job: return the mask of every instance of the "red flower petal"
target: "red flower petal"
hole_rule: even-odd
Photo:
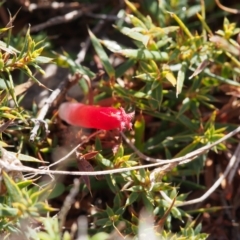
[[[85,105],[80,103],[62,103],[59,108],[59,115],[61,119],[72,125],[79,126],[87,128],[91,128],[107,130],[118,129],[122,130],[126,129],[131,129],[132,125],[131,121],[135,113],[126,113],[124,109],[122,108],[117,109],[112,107],[101,107],[89,105]]]

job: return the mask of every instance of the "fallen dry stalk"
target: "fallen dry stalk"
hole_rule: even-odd
[[[238,144],[238,145],[226,168],[224,172],[212,186],[212,187],[207,190],[201,197],[187,201],[186,201],[182,203],[176,204],[176,206],[184,206],[198,203],[203,201],[211,195],[220,185],[222,181],[226,178],[230,171],[238,162],[240,158],[240,144]]]
[[[32,119],[35,124],[34,128],[31,130],[30,137],[30,141],[34,141],[37,135],[37,133],[40,127],[44,122],[45,117],[49,109],[52,105],[55,100],[61,95],[63,96],[67,91],[70,87],[74,85],[81,79],[82,75],[77,72],[69,79],[67,79],[61,82],[57,88],[51,94],[47,100],[44,105],[39,112],[39,113],[36,119]],[[47,127],[45,127],[46,129],[47,131]]]
[[[53,166],[54,164],[48,166],[47,169],[37,169],[21,165],[17,165],[11,164],[3,158],[0,159],[0,171],[12,172],[14,171],[19,173],[26,172],[42,175],[63,175],[86,176],[94,176],[110,174],[121,173],[128,171],[143,169],[145,168],[158,167],[158,171],[161,171],[161,165],[163,173],[164,172],[173,165],[183,164],[188,162],[194,159],[205,152],[209,150],[220,143],[232,137],[240,132],[240,126],[217,141],[213,143],[200,148],[184,156],[169,160],[170,159],[157,159],[149,157],[140,152],[130,141],[123,133],[121,133],[124,139],[139,157],[147,161],[154,161],[155,163],[132,167],[115,169],[99,171],[91,172],[83,171],[85,172],[77,171],[68,171],[50,170],[49,168]],[[223,175],[219,177],[219,178],[208,191],[199,198],[191,200],[181,203],[176,203],[175,206],[184,206],[198,203],[203,201],[211,195],[221,183],[224,178],[226,178],[231,169],[233,168],[236,162],[236,159],[240,158],[240,143],[234,153]],[[74,148],[62,159],[58,160],[56,164],[59,163],[65,160],[69,155],[73,154],[82,143]],[[88,141],[100,131],[97,131],[91,135],[84,142]],[[164,196],[165,200],[166,198],[170,204],[172,200],[167,196]],[[161,190],[161,195],[164,195]]]
[[[157,159],[146,156],[133,146],[123,133],[121,134],[127,142],[132,148],[139,157],[147,161],[154,161],[155,163],[132,167],[115,169],[99,171],[91,172],[69,171],[65,171],[45,169],[37,169],[29,167],[23,166],[18,166],[10,165],[4,161],[0,161],[0,169],[1,169],[7,172],[11,171],[15,171],[28,172],[43,175],[47,174],[60,175],[64,175],[87,176],[93,176],[110,174],[121,173],[128,171],[137,170],[146,168],[157,167],[165,165],[169,163],[173,163],[178,162],[179,164],[183,164],[188,162],[195,158],[219,144],[235,135],[240,132],[240,126],[217,141],[213,143],[200,148],[182,157],[175,158],[170,160],[168,159]]]

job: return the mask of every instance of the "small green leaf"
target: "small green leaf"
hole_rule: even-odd
[[[163,91],[161,82],[157,81],[153,81],[152,85],[151,86],[151,90],[147,92],[150,96],[149,101],[148,99],[149,104],[152,109],[157,109],[159,110],[161,106],[163,97]]]
[[[129,37],[135,40],[142,42],[142,43],[147,49],[148,44],[150,40],[150,36],[146,35],[144,35],[138,32],[140,31],[144,32],[146,30],[138,27],[139,28],[132,28],[124,27],[118,30],[120,31],[120,32]]]
[[[139,19],[140,20],[145,24],[147,28],[151,28],[153,26],[152,22],[150,18],[146,17],[141,13],[138,10],[134,4],[127,0],[125,0],[125,3],[130,9]]]
[[[183,156],[187,154],[195,149],[196,149],[196,148],[199,144],[199,142],[193,142],[191,143],[182,149],[180,150],[182,151],[178,152],[179,153],[174,156],[175,157],[179,157]]]
[[[102,145],[100,140],[99,137],[96,137],[95,142],[95,150],[99,152],[101,152],[102,148]],[[103,158],[104,157],[100,154],[98,154],[99,158]]]
[[[128,197],[126,201],[125,206],[126,207],[130,205],[135,202],[138,198],[139,197],[139,193],[135,192],[132,192]]]
[[[137,192],[143,192],[144,190],[143,186],[137,185],[139,186],[134,186],[127,189],[128,191]]]
[[[131,59],[146,60],[154,60],[158,61],[165,62],[169,60],[169,57],[167,53],[165,52],[155,51],[151,51],[144,49],[126,49],[116,52],[126,57],[133,58]]]
[[[169,13],[171,17],[173,17],[175,21],[179,24],[180,27],[185,33],[188,37],[188,38],[192,39],[193,37],[193,36],[187,27],[183,22],[176,14],[172,12],[167,12]]]
[[[183,84],[185,79],[185,75],[187,68],[187,64],[186,62],[182,62],[180,70],[178,72],[177,79],[176,94],[177,98],[178,96],[182,91]]]
[[[72,236],[71,235],[68,231],[64,231],[62,238],[62,240],[72,240]],[[47,238],[46,240],[48,240]],[[41,238],[41,240],[42,240],[42,239]],[[87,238],[87,240],[88,240],[88,239]]]
[[[215,74],[211,73],[209,69],[205,69],[203,72],[208,76],[218,80],[218,81],[228,84],[235,86],[239,86],[238,87],[240,86],[240,83],[230,79],[224,78]]]
[[[186,125],[186,128],[190,129],[195,132],[199,127],[199,124],[197,122],[193,122],[191,119],[184,115],[178,115],[177,118],[185,127]]]
[[[132,59],[129,59],[127,60],[117,68],[115,72],[116,74],[116,78],[120,77],[126,73],[126,71],[135,65],[136,61]]]
[[[50,194],[53,188],[52,184],[48,184],[48,186],[40,190],[37,190],[32,193],[30,197],[32,200],[34,202],[38,200],[39,201],[46,200],[47,198]]]
[[[125,211],[125,208],[123,207],[121,207],[115,211],[115,217],[117,214],[119,218]]]
[[[92,78],[93,77],[96,75],[86,67],[82,66],[81,64],[77,63],[66,53],[64,54],[66,55],[60,55],[62,54],[55,53],[56,57],[53,61],[57,63],[57,65],[63,68],[70,68],[73,73],[75,73],[77,71],[81,74],[86,75]],[[84,82],[86,81],[82,81],[80,82]]]
[[[48,199],[53,199],[63,194],[66,188],[64,184],[59,182],[57,182],[55,186],[51,192],[48,197]]]
[[[105,177],[108,184],[108,186],[111,190],[113,193],[117,193],[119,190],[118,186],[117,186],[115,178],[111,175],[106,175]]]
[[[122,205],[122,195],[121,197],[122,193],[117,193],[114,198],[114,210],[120,208]]]
[[[124,155],[124,148],[122,144],[120,144],[114,157],[114,161],[116,161],[117,158],[122,158]]]
[[[8,89],[8,86],[10,86],[10,81],[6,80],[2,78],[0,78],[0,89]]]
[[[44,85],[33,75],[31,70],[30,69],[26,64],[24,67],[24,70],[22,70],[25,74],[31,78],[34,82],[38,83],[38,85],[48,90],[52,91],[52,90],[48,88]]]
[[[134,125],[134,131],[135,145],[137,148],[139,150],[143,152],[144,146],[144,141],[145,125],[145,120],[143,116],[141,114],[135,122]]]
[[[175,207],[174,206],[171,210],[171,214],[176,218],[182,220],[182,213]]]
[[[20,161],[33,162],[43,163],[47,163],[47,162],[40,160],[31,156],[19,153],[12,152],[8,151],[17,157]]]
[[[182,106],[180,108],[178,113],[176,117],[177,117],[177,118],[183,114],[188,110],[189,110],[189,109],[191,105],[191,101],[188,97],[184,99],[182,103]]]
[[[20,189],[14,181],[9,176],[5,171],[2,171],[3,179],[7,189],[8,193],[14,202],[20,202],[23,197],[22,193]]]
[[[25,181],[18,182],[17,185],[20,189],[22,189],[29,186],[33,183],[33,180],[23,180]]]
[[[40,213],[52,212],[53,211],[57,211],[58,209],[50,207],[47,203],[43,202],[37,202],[35,205],[34,203],[33,210],[35,209],[36,211],[35,213],[37,217]]]
[[[145,61],[141,61],[139,64],[141,69],[144,73],[158,73],[159,71],[159,69],[155,61],[151,60],[150,60],[146,62]]]
[[[144,203],[145,207],[147,210],[147,211],[152,212],[153,212],[153,203],[150,201],[154,201],[153,200],[149,198],[150,197],[145,194],[141,194],[142,199]]]
[[[128,16],[131,22],[135,27],[139,27],[143,29],[147,30],[147,28],[143,22],[138,18],[133,15],[129,14],[126,16]]]
[[[171,26],[163,28],[158,27],[154,27],[150,29],[149,34],[150,34],[155,37],[160,37],[162,38],[169,35],[171,32],[175,32],[175,31],[179,30],[179,26]]]
[[[116,41],[104,40],[99,40],[101,44],[102,44],[111,51],[114,52],[115,52],[119,51],[123,49],[123,47],[119,45]]]
[[[51,62],[53,59],[54,58],[51,58],[43,56],[39,56],[35,58],[35,61],[40,64],[43,64]]]
[[[90,30],[88,30],[91,40],[95,50],[100,58],[101,61],[104,67],[110,78],[114,78],[115,77],[115,73],[114,69],[111,64],[109,60],[109,58],[103,48],[100,42]]]
[[[164,77],[174,86],[176,86],[177,81],[174,75],[167,64],[164,64],[163,66],[162,73],[163,77]]]
[[[108,205],[106,209],[106,210],[109,217],[113,217],[115,214],[113,210],[114,209],[111,209]]]
[[[18,209],[12,208],[5,204],[1,204],[0,202],[0,214],[1,218],[4,217],[16,217],[18,213]]]
[[[156,43],[156,44],[159,49],[172,41],[172,39],[167,37],[166,39],[166,37],[162,39]]]
[[[96,234],[91,237],[90,240],[105,240],[109,239],[109,234],[108,234],[104,232],[100,232]]]
[[[108,220],[110,219],[108,218],[102,218],[104,219],[99,219],[95,221],[96,226],[100,226],[104,227],[108,226],[112,226],[112,222]]]

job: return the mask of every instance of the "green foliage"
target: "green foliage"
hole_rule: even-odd
[[[233,86],[240,86],[236,80],[239,74],[240,63],[238,59],[239,46],[233,37],[240,32],[236,25],[225,18],[221,29],[214,34],[208,25],[202,12],[203,6],[199,5],[191,6],[188,11],[179,11],[188,5],[186,1],[143,1],[142,7],[148,14],[143,13],[131,2],[125,0],[128,10],[123,14],[128,21],[117,20],[114,26],[115,30],[122,34],[134,47],[125,46],[119,42],[99,39],[89,30],[89,35],[93,46],[107,74],[106,79],[101,79],[94,97],[94,103],[114,96],[129,110],[136,110],[136,118],[129,138],[133,138],[136,149],[154,157],[165,156],[166,159],[183,156],[198,148],[212,143],[223,137],[230,126],[220,121],[217,117],[218,110],[216,106],[217,99],[213,96],[224,83]],[[107,175],[101,180],[88,177],[90,184],[82,183],[80,188],[85,195],[105,188],[115,197],[101,208],[97,206],[91,214],[91,224],[88,240],[107,239],[114,231],[120,232],[127,239],[145,239],[149,236],[153,236],[157,239],[207,239],[207,234],[201,233],[201,224],[197,225],[189,213],[177,206],[183,203],[189,195],[180,188],[184,184],[192,189],[205,189],[198,183],[183,179],[189,176],[198,176],[203,168],[207,153],[184,166],[173,165],[168,168],[144,169],[126,172],[116,175]],[[34,181],[21,179],[18,183],[9,173],[2,172],[3,181],[0,186],[5,190],[0,198],[0,237],[11,240],[11,235],[28,239],[72,239],[71,232],[60,230],[58,218],[50,217],[49,213],[55,210],[48,205],[47,199],[55,199],[69,187],[58,183],[54,186],[49,184],[45,187],[33,187]],[[13,41],[8,27],[0,29],[0,33],[9,33],[7,38],[0,42],[0,86],[2,90],[0,94],[0,116],[5,124],[15,120],[21,121],[21,128],[8,133],[7,137],[11,139],[22,129],[26,130],[27,120],[35,115],[19,107],[20,98],[15,94],[15,82],[12,75],[13,71],[19,70],[36,82],[41,85],[32,72],[32,67],[43,73],[40,65],[52,61],[49,57],[42,56],[44,40],[35,42],[28,30],[23,38]],[[85,155],[92,148],[97,151],[93,161],[94,169],[114,169],[130,167],[141,164],[141,160],[123,143],[106,150],[99,137],[95,138],[95,145],[81,149]],[[54,61],[58,66],[67,68],[72,73],[78,72],[91,78],[97,76],[92,71],[72,60],[68,53],[56,54]],[[51,152],[54,145],[53,139],[46,139],[49,143],[47,147],[37,143],[31,147],[34,152]],[[21,161],[38,163],[41,161],[27,154],[16,154]],[[121,65],[113,68],[109,55],[109,51],[122,59]],[[81,79],[79,83],[86,98],[92,94],[88,84]],[[143,208],[148,212],[154,223],[146,223],[140,213]],[[192,28],[188,18],[198,14],[197,31]],[[220,144],[213,149],[216,153],[226,149],[226,145]],[[177,232],[173,232],[173,222],[182,222]],[[20,142],[20,151],[26,142],[22,134]],[[11,97],[16,105],[10,109],[8,102]],[[31,228],[36,222],[43,226],[43,229]],[[118,228],[121,224],[125,226],[119,231]],[[149,125],[150,120],[155,134]],[[209,1],[208,9],[213,1]]]
[[[136,47],[131,49],[122,45],[115,41],[105,40],[99,40],[91,33],[94,48],[99,56],[111,82],[112,91],[114,95],[122,99],[133,108],[142,111],[146,115],[154,117],[159,124],[154,136],[143,142],[144,132],[146,128],[144,118],[137,119],[134,126],[135,138],[135,146],[140,150],[149,154],[157,152],[165,152],[166,158],[180,157],[185,155],[199,147],[212,143],[223,137],[228,126],[217,122],[216,117],[217,110],[214,104],[217,100],[212,95],[222,83],[239,86],[238,82],[234,80],[234,69],[238,68],[240,63],[234,55],[238,52],[239,45],[231,38],[240,32],[234,24],[225,19],[223,29],[216,32],[217,36],[213,34],[202,16],[198,13],[203,29],[203,34],[191,31],[182,20],[187,18],[169,11],[169,6],[158,10],[163,12],[161,26],[167,22],[168,26],[161,27],[154,22],[150,16],[145,17],[132,3],[126,1],[127,6],[131,9],[132,14],[126,14],[131,23],[127,26],[117,22],[115,28],[132,41]],[[149,171],[142,170],[134,172],[121,174],[121,177],[106,177],[108,186],[115,194],[113,208],[108,207],[95,215],[98,219],[96,225],[109,231],[123,221],[127,224],[123,234],[137,233],[133,218],[130,223],[123,217],[126,212],[126,207],[141,203],[156,216],[162,216],[168,211],[165,221],[165,227],[170,230],[174,218],[182,221],[189,217],[187,213],[174,206],[159,195],[159,190],[171,199],[175,199],[176,203],[182,203],[188,195],[182,194],[178,196],[177,189],[169,183],[171,176],[168,177],[164,171],[159,170],[158,177],[152,177]],[[97,160],[106,167],[111,168],[131,166],[134,155],[125,155],[121,149],[121,155],[117,152],[112,161],[99,154]],[[192,174],[199,174],[204,164],[204,155],[196,161],[188,164],[182,169],[177,166],[175,180],[181,177],[181,172]],[[125,58],[125,62],[113,74],[108,60],[106,64],[106,55],[100,43],[110,51]],[[205,239],[206,235],[202,235],[190,228],[181,232],[183,239]],[[210,72],[210,67],[219,69],[223,71],[226,64],[226,59],[230,59],[231,70],[223,77]],[[114,74],[123,79],[134,82],[134,89],[121,86],[117,81],[113,81]],[[214,150],[225,150],[225,145],[220,143]],[[126,75],[126,71],[131,68],[135,70],[132,76]],[[210,112],[209,117],[204,120],[204,113],[206,109]],[[125,196],[118,191],[124,185]],[[204,34],[206,30],[210,35],[209,41]],[[137,219],[134,211],[130,211],[133,217]],[[120,203],[125,202],[124,208]],[[161,180],[164,175],[164,182]]]
[[[7,236],[13,234],[17,236],[21,236],[28,233],[22,232],[22,228],[21,223],[25,221],[33,222],[39,219],[42,214],[54,211],[55,209],[51,208],[45,201],[47,197],[51,191],[52,186],[50,185],[44,188],[39,188],[32,191],[32,188],[28,189],[28,188],[32,183],[32,181],[23,181],[16,184],[11,177],[5,172],[3,172],[3,178],[4,186],[2,183],[2,189],[5,185],[6,190],[6,194],[1,198],[0,205],[1,218],[0,223],[1,223],[0,232],[1,238],[7,238]]]
[[[34,117],[18,105],[22,98],[17,98],[19,94],[15,92],[16,85],[21,84],[21,81],[13,80],[13,72],[20,71],[40,85],[44,87],[35,77],[32,71],[33,68],[42,73],[44,73],[39,64],[49,63],[52,59],[41,55],[44,48],[41,41],[35,42],[31,36],[29,28],[24,37],[19,36],[15,39],[11,34],[11,28],[6,27],[0,30],[1,33],[8,33],[7,37],[0,41],[0,86],[1,90],[0,95],[1,137],[3,132],[15,121],[21,122],[18,126],[13,127],[11,133],[4,133],[11,139],[16,134],[23,142],[24,136],[18,133],[23,129],[27,129],[29,117]],[[22,179],[20,172],[5,172],[1,167],[1,173],[0,190],[1,194],[0,201],[0,239],[11,239],[13,236],[24,239],[29,239],[29,231],[24,231],[26,222],[33,224],[43,216],[55,210],[49,206],[46,200],[51,191],[52,186],[33,188],[32,186],[34,181]],[[16,159],[23,161],[39,163],[41,161],[34,157],[19,153],[9,153],[9,161]],[[1,153],[1,161],[8,161],[7,156]],[[9,100],[13,99],[15,106],[9,108]],[[1,146],[8,146],[7,142],[1,141]]]
[[[14,101],[17,107],[18,105],[17,100],[14,91],[14,82],[12,78],[11,72],[18,69],[40,85],[44,87],[34,76],[30,67],[31,65],[40,72],[44,73],[42,69],[38,64],[49,63],[52,59],[47,57],[41,56],[42,50],[43,52],[43,47],[39,46],[42,43],[40,42],[35,43],[35,42],[30,35],[30,31],[29,28],[23,41],[22,48],[18,50],[6,43],[0,40],[0,49],[2,50],[0,56],[0,76],[4,81],[6,85],[7,89]],[[10,42],[11,34],[9,34],[5,42]]]

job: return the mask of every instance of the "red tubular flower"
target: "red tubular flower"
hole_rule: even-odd
[[[124,109],[122,108],[117,109],[112,107],[101,107],[89,105],[85,105],[80,103],[70,103],[66,102],[61,104],[59,108],[59,117],[63,120],[72,125],[88,128],[92,128],[106,130],[118,129],[120,130],[131,129],[132,125],[131,121],[135,113],[126,113]]]

